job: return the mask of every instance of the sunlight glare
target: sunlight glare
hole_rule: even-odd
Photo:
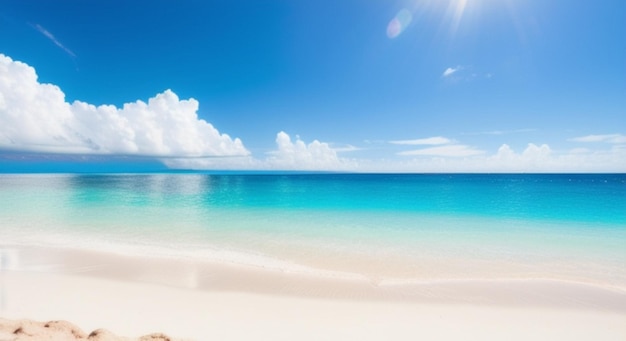
[[[452,22],[452,26],[451,28],[453,35],[457,30],[464,13],[468,0],[453,0],[450,2],[450,6],[449,11],[453,12]]]

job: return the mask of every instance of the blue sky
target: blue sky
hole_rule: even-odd
[[[458,0],[385,1],[381,0],[305,1],[300,0],[182,1],[7,1],[0,3],[0,53],[4,57],[0,73],[0,95],[0,160],[6,169],[44,169],[57,162],[83,169],[109,163],[114,170],[159,167],[203,169],[292,169],[368,171],[626,171],[626,3],[622,1]]]

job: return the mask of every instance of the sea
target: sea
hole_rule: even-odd
[[[222,262],[281,271],[339,277],[362,277],[378,281],[400,282],[481,279],[549,279],[582,282],[626,289],[626,174],[353,174],[331,173],[220,173],[165,172],[153,174],[0,174],[0,250],[24,247],[44,247],[94,250],[129,255],[187,259],[195,261]],[[3,267],[20,267],[4,262]]]

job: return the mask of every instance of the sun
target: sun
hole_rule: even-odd
[[[414,17],[419,17],[424,14],[437,16],[442,14],[442,23],[449,24],[450,30],[452,34],[457,32],[462,21],[470,7],[474,8],[478,6],[481,0],[415,0],[411,6],[404,10]],[[396,17],[396,26],[401,27],[405,25],[398,25],[403,22],[400,20],[402,10]],[[407,17],[406,13],[404,16]],[[402,29],[399,30],[401,33]]]
[[[388,24],[387,29],[387,36],[391,39],[395,39],[413,24],[420,21],[424,16],[440,19],[441,27],[448,31],[451,36],[454,36],[465,27],[478,20],[485,15],[501,14],[503,9],[515,18],[513,6],[516,0],[412,0],[411,4],[398,11]],[[516,20],[512,23],[516,24]]]
[[[482,18],[487,15],[510,15],[515,13],[514,6],[515,0],[427,0],[433,6],[436,11],[444,11],[443,23],[447,26],[451,35],[454,36],[461,30],[463,26],[471,25]]]

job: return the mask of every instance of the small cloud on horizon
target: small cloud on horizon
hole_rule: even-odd
[[[609,134],[597,135],[591,134],[593,135],[588,135],[569,139],[569,141],[575,142],[594,143],[601,142],[605,143],[618,144],[626,143],[626,135],[618,134]]]
[[[473,147],[465,145],[459,144],[454,140],[440,136],[426,138],[409,140],[399,140],[389,141],[389,143],[399,145],[422,145],[435,146],[421,149],[398,152],[397,155],[404,156],[430,156],[453,157],[465,157],[483,154],[484,152]]]
[[[337,152],[337,153],[350,152],[363,150],[363,148],[358,147],[351,145],[345,145],[340,147],[338,146],[334,146],[334,144],[331,144],[331,148]]]
[[[277,149],[268,153],[269,157],[264,161],[270,169],[280,169],[299,170],[297,169],[316,170],[333,169],[341,167],[341,160],[337,155],[337,151],[330,147],[331,146],[327,143],[314,140],[308,144],[301,140],[298,135],[293,142],[289,135],[283,131],[277,133],[276,140]]]
[[[454,143],[455,141],[441,136],[432,137],[419,139],[407,140],[397,140],[389,141],[389,143],[399,145],[438,145]]]
[[[480,132],[475,132],[461,133],[461,135],[503,135],[512,134],[525,133],[538,131],[538,129],[530,128],[522,128],[524,129],[503,130],[484,131]]]
[[[451,145],[446,145],[415,150],[399,152],[398,155],[405,156],[429,156],[452,157],[464,157],[480,155],[485,153],[484,151],[476,149],[470,146],[457,144]]]

